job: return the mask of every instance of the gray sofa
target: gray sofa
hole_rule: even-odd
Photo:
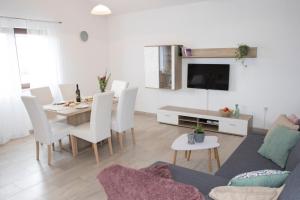
[[[171,165],[170,166],[173,177],[173,179],[179,182],[195,186],[201,192],[209,199],[208,195],[211,189],[218,186],[226,186],[229,180],[233,177],[241,173],[246,172],[257,170],[268,169],[272,169],[287,170],[292,172],[289,176],[285,184],[285,187],[278,200],[300,200],[300,140],[298,143],[291,151],[287,163],[286,168],[282,169],[271,161],[263,157],[257,153],[259,148],[263,142],[265,135],[256,133],[250,133],[245,139],[229,158],[215,174],[216,175],[212,175],[201,172],[188,169],[179,166]]]

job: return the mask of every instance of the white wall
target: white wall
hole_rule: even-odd
[[[107,19],[104,17],[99,17],[90,15],[91,5],[84,0],[53,0],[49,1],[33,0],[19,1],[21,0],[0,0],[0,15],[27,18],[62,21],[63,23],[57,27],[59,27],[59,36],[61,40],[62,53],[61,57],[63,61],[61,75],[62,81],[66,83],[79,83],[83,95],[89,95],[94,93],[98,88],[96,76],[99,74],[104,72],[107,65]],[[89,40],[85,43],[79,40],[79,33],[84,30],[89,33]]]
[[[254,115],[254,127],[264,127],[264,107],[268,106],[267,121],[267,127],[279,113],[300,113],[300,93],[298,89],[300,81],[300,65],[298,59],[300,52],[300,32],[299,19],[300,4],[298,0],[225,0],[210,0],[199,3],[134,13],[110,17],[108,21],[109,31],[109,63],[113,78],[127,80],[130,84],[139,86],[139,92],[137,102],[137,110],[155,113],[160,106],[173,105],[206,109],[206,90],[186,89],[186,80],[187,63],[231,63],[230,82],[230,91],[209,91],[209,109],[217,110],[224,106],[233,107],[237,102],[241,107],[241,112]],[[191,59],[183,61],[183,81],[184,89],[176,91],[148,89],[144,88],[143,46],[155,44],[175,44],[182,44],[191,48],[210,48],[233,47],[240,43],[245,43],[249,45],[258,47],[258,59],[247,60],[248,68],[243,67],[232,59]]]

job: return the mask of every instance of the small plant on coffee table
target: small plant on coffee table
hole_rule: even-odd
[[[202,126],[198,124],[195,128],[194,131],[194,139],[196,143],[200,143],[204,141],[205,134]]]

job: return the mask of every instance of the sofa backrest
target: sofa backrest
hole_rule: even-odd
[[[300,162],[300,142],[299,140],[295,147],[294,146],[290,153],[288,158],[286,166],[286,170],[291,171],[293,171],[295,168]]]
[[[294,170],[292,172],[287,179],[285,183],[285,186],[281,194],[278,199],[279,200],[299,200],[300,198],[300,164],[298,164]]]

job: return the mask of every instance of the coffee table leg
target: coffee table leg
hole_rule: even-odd
[[[208,149],[208,168],[209,172],[212,172],[212,166],[211,153],[211,149]]]
[[[189,161],[191,156],[191,150],[189,151],[188,152],[187,160]]]
[[[214,148],[214,152],[215,158],[217,162],[218,167],[220,170],[220,161],[219,157],[218,150],[217,148]]]
[[[174,151],[173,163],[175,166],[176,162],[177,154],[177,150]]]

